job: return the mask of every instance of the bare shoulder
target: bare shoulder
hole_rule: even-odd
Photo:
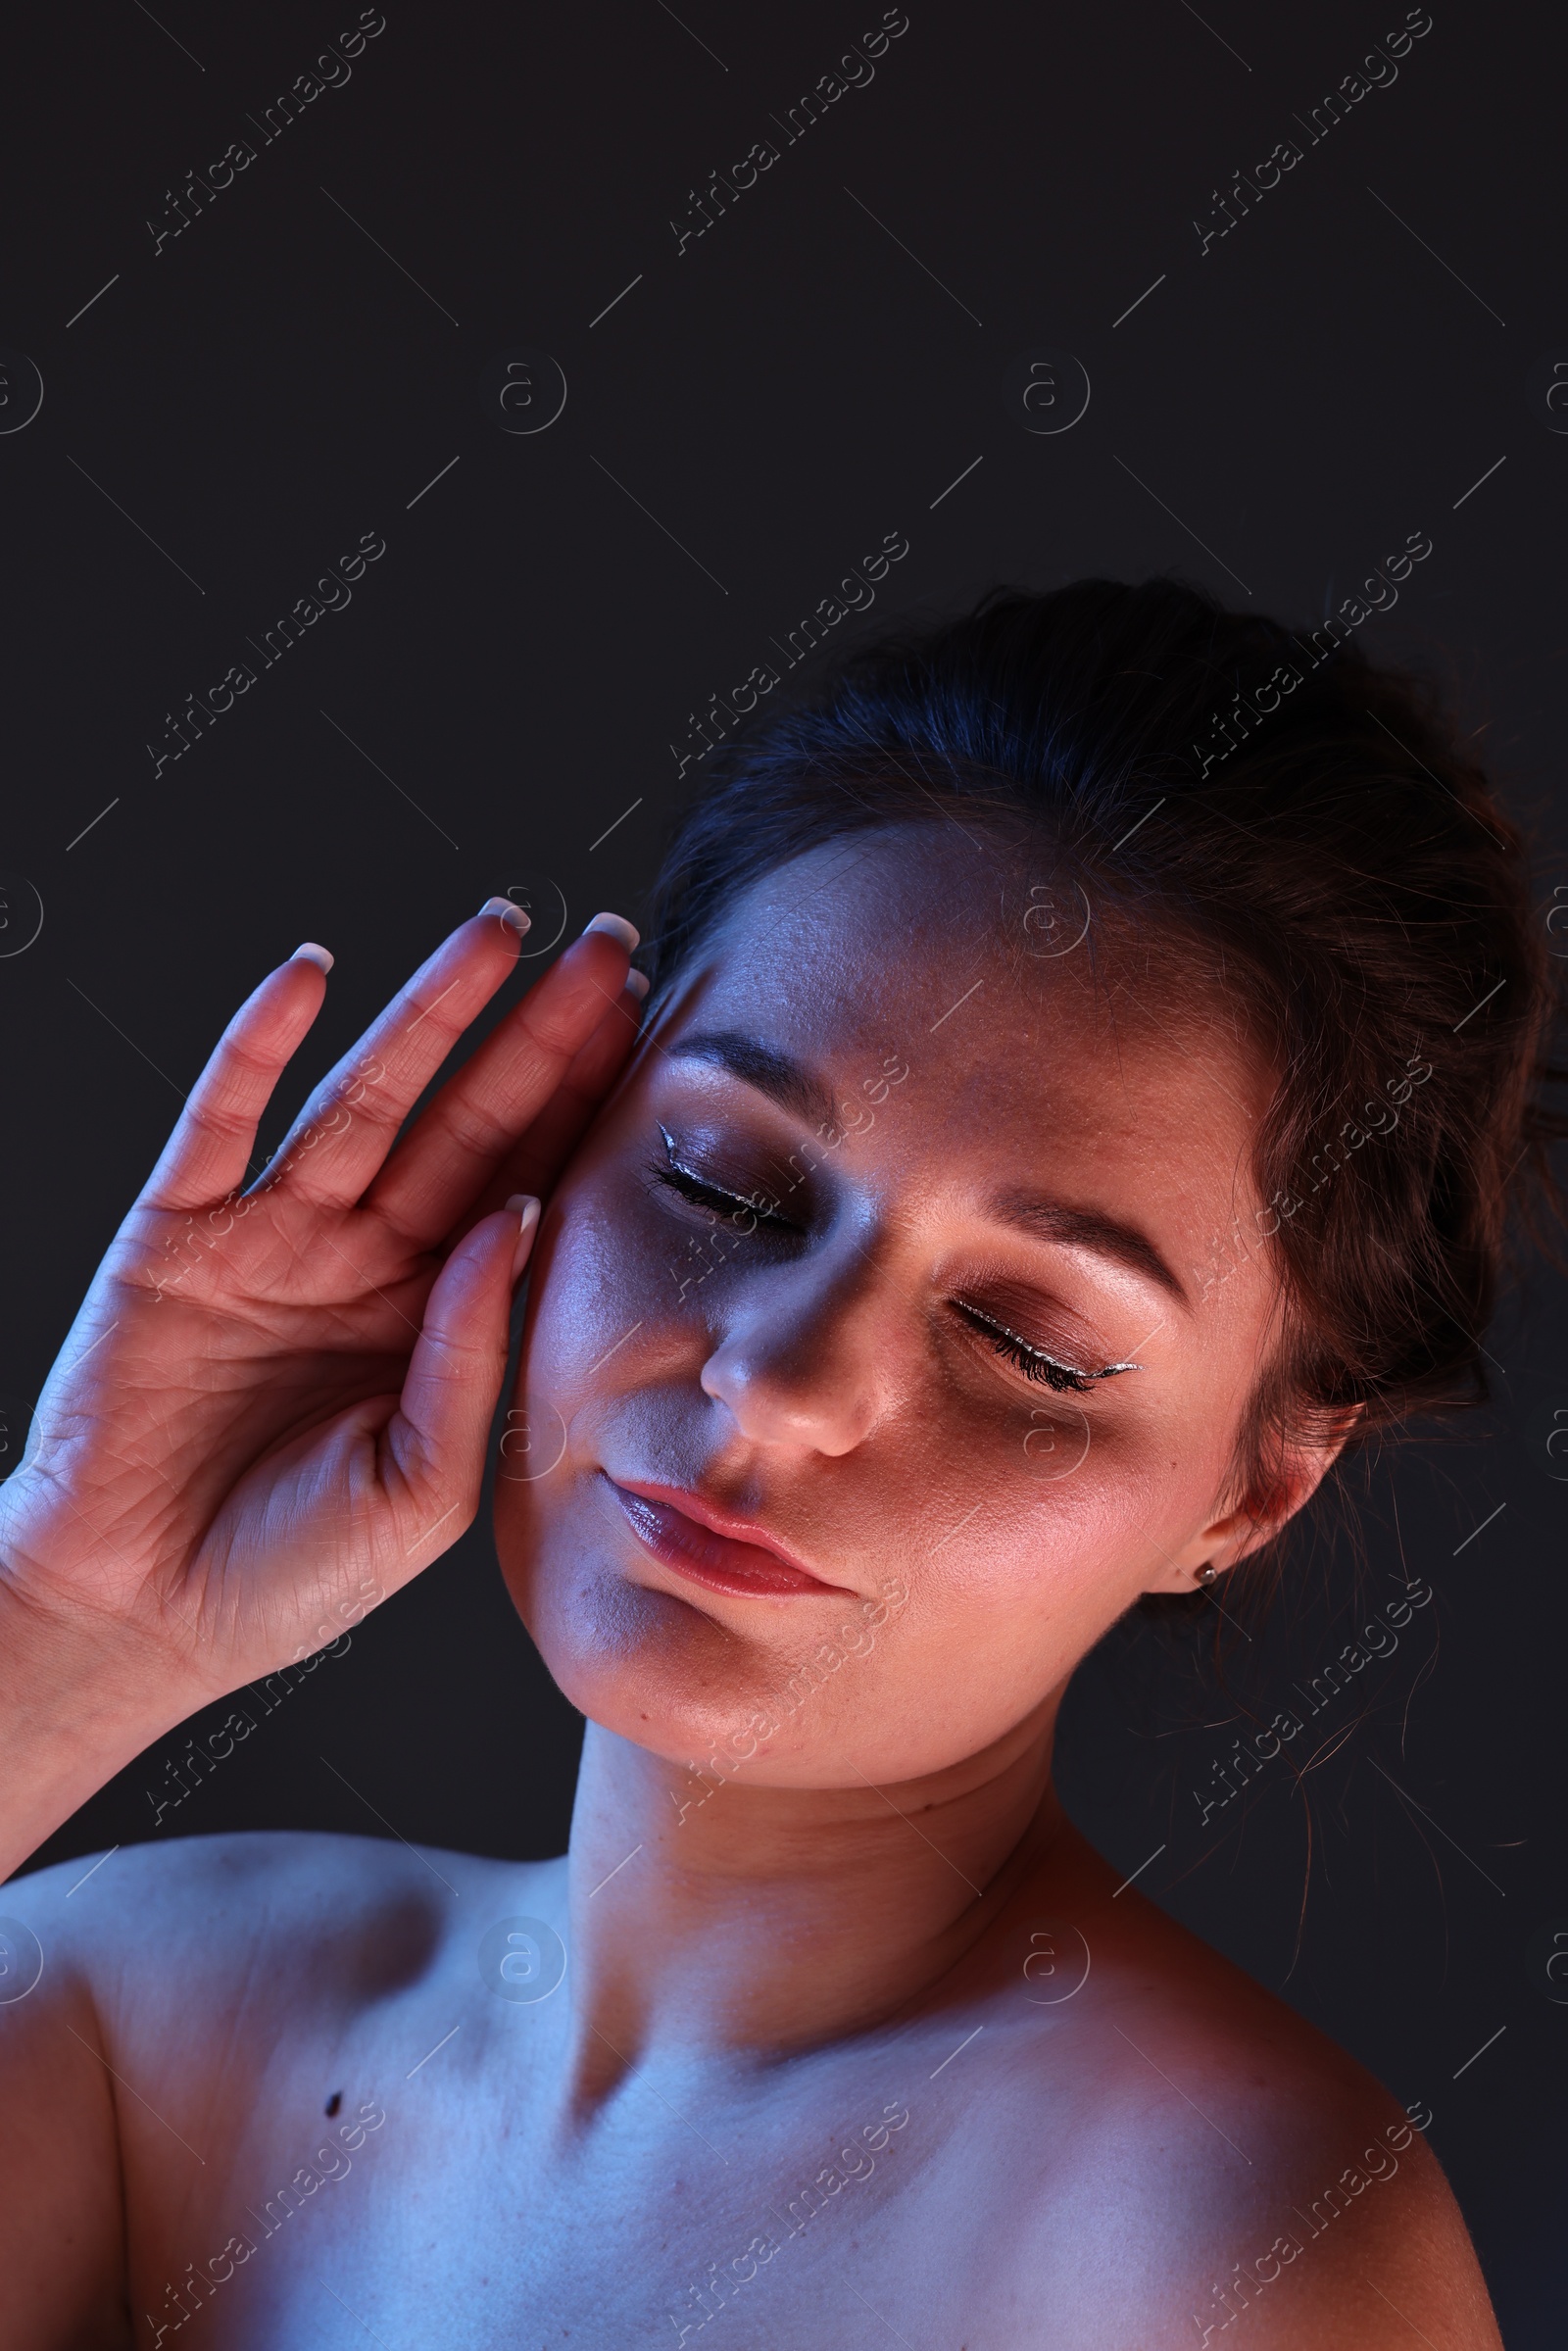
[[[218,2014],[231,2017],[236,1999],[286,2004],[296,2021],[315,1998],[376,2000],[438,1965],[465,1895],[480,1909],[507,1888],[548,1871],[371,1837],[278,1831],[170,1838],[62,1864],[11,1882],[4,1890],[3,1907],[55,1961],[55,1974],[87,1989],[106,2028],[143,2033],[158,2011],[169,2005],[188,2032],[205,1998]]]
[[[387,2015],[455,1964],[459,1914],[543,1905],[514,1897],[545,1872],[368,1837],[255,1833],[167,1840],[84,1857],[12,1880],[0,1891],[0,2351],[69,2343],[82,2351],[128,2351],[127,2260],[165,2257],[176,2276],[183,2247],[211,2237],[226,2167],[250,2147],[270,2166],[276,2147],[315,2127],[325,2110],[345,2109],[362,2141],[386,2117],[375,2101]]]
[[[1500,2341],[1477,2260],[1453,2195],[1423,2133],[1434,2117],[1420,2100],[1406,2108],[1352,2057],[1271,1993],[1146,1902],[1110,1911],[1092,1899],[1085,1910],[1096,1964],[1080,1994],[1039,2037],[1033,2073],[1073,2115],[1072,2156],[1025,2235],[1034,2283],[1067,2295],[1083,2316],[1074,2336],[1085,2345],[1217,2345],[1239,2325],[1257,2351],[1375,2351],[1424,2335],[1440,2351],[1500,2351]],[[1115,2246],[1114,2284],[1102,2259]]]
[[[1054,1935],[1009,1935],[1007,1987],[988,2003],[994,2090],[986,2102],[991,2173],[1009,2221],[991,2240],[1015,2246],[1006,2292],[1022,2340],[1042,2308],[1073,2315],[1068,2336],[1087,2351],[1228,2344],[1238,2327],[1257,2351],[1371,2351],[1425,2335],[1439,2351],[1500,2351],[1497,2327],[1458,2205],[1424,2135],[1433,2114],[1421,2101],[1406,2107],[1333,2039],[1131,1889],[1115,1896],[1113,1874],[1087,1848],[1054,1878]]]

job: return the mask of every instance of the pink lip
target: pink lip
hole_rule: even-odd
[[[617,1482],[602,1472],[636,1535],[661,1563],[695,1582],[734,1596],[788,1596],[812,1593],[841,1593],[845,1589],[824,1582],[787,1554],[759,1528],[686,1491],[643,1481]]]

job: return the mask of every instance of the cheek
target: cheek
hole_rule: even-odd
[[[632,1364],[665,1359],[673,1339],[683,1359],[695,1355],[692,1374],[713,1342],[704,1340],[705,1320],[748,1264],[748,1239],[725,1219],[671,1213],[663,1195],[653,1192],[640,1155],[607,1138],[604,1153],[579,1161],[567,1186],[558,1193],[543,1234],[535,1271],[522,1361],[528,1383],[550,1393],[583,1401],[597,1385],[608,1394],[624,1392]],[[595,1367],[604,1362],[607,1378],[599,1384]]]
[[[602,1460],[652,1475],[702,1474],[736,1430],[699,1383],[731,1316],[758,1310],[758,1283],[776,1282],[782,1314],[790,1269],[765,1266],[723,1222],[687,1221],[648,1195],[638,1164],[606,1142],[558,1194],[540,1239],[517,1386],[518,1440],[496,1477],[496,1532],[509,1586],[556,1679],[582,1712],[669,1756],[695,1754],[771,1702],[781,1730],[746,1767],[749,1778],[808,1780],[842,1749],[873,1776],[907,1777],[980,1747],[1029,1711],[1160,1571],[1161,1555],[1200,1518],[1221,1470],[1204,1399],[1183,1395],[1157,1415],[1131,1396],[1098,1412],[1051,1392],[959,1376],[920,1323],[899,1311],[875,1335],[893,1380],[893,1408],[868,1444],[840,1459],[774,1464],[804,1538],[814,1533],[861,1593],[906,1591],[866,1645],[852,1615],[827,1656],[782,1622],[739,1642],[696,1612],[627,1579],[615,1532],[607,1535],[593,1471]],[[792,1712],[777,1690],[811,1655],[821,1689]]]
[[[621,1203],[611,1197],[609,1186],[578,1184],[556,1203],[534,1263],[518,1382],[553,1396],[567,1413],[586,1388],[591,1366],[653,1309],[647,1249],[635,1247]]]
[[[1124,1419],[1118,1428],[1081,1412],[1070,1419],[1056,1407],[1023,1406],[1013,1413],[1004,1442],[970,1456],[967,1491],[954,1491],[953,1520],[975,1508],[973,1522],[950,1543],[938,1543],[930,1559],[932,1598],[953,1637],[996,1670],[1014,1643],[1026,1652],[1055,1645],[1081,1627],[1087,1641],[1093,1620],[1127,1603],[1122,1591],[1139,1553],[1138,1532],[1152,1523],[1163,1498],[1143,1455],[1138,1432]]]
[[[575,1626],[569,1641],[626,1657],[656,1638],[668,1605],[651,1606],[607,1560],[607,1536],[598,1472],[603,1465],[682,1481],[701,1472],[713,1432],[701,1425],[713,1409],[700,1387],[702,1366],[715,1344],[705,1322],[704,1301],[678,1297],[687,1232],[648,1197],[640,1169],[609,1151],[582,1155],[550,1205],[532,1263],[528,1311],[515,1380],[504,1418],[494,1491],[494,1530],[509,1591],[537,1640],[549,1614],[567,1608]],[[609,1559],[620,1557],[619,1524],[611,1518]]]
[[[1009,1434],[1002,1444],[965,1449],[966,1489],[951,1489],[952,1524],[976,1508],[971,1531],[937,1548],[927,1570],[930,1600],[951,1649],[974,1658],[1003,1683],[1065,1671],[1145,1590],[1165,1578],[1167,1558],[1209,1514],[1224,1470],[1220,1450],[1205,1433],[1192,1434],[1179,1411],[1157,1415],[1129,1397],[1118,1410],[1094,1413],[1063,1402],[1022,1407],[1009,1416]]]

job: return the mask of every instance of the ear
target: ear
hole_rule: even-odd
[[[1163,1553],[1160,1572],[1144,1587],[1151,1593],[1190,1592],[1205,1565],[1223,1573],[1271,1541],[1311,1498],[1360,1420],[1362,1408],[1358,1405],[1342,1414],[1332,1428],[1315,1437],[1298,1438],[1284,1450],[1274,1490],[1265,1507],[1240,1508],[1230,1496],[1209,1520],[1174,1552]]]

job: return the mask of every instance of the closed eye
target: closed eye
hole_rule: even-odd
[[[674,1138],[661,1124],[660,1131],[664,1143],[668,1162],[651,1161],[648,1172],[652,1178],[693,1204],[734,1219],[738,1210],[749,1221],[744,1228],[748,1231],[763,1228],[783,1233],[796,1233],[801,1229],[760,1205],[763,1196],[758,1193],[749,1198],[714,1184],[682,1165],[676,1158]]]
[[[1027,1378],[1060,1392],[1087,1392],[1095,1383],[1140,1367],[1133,1363],[1114,1363],[1096,1371],[1084,1372],[1054,1357],[1047,1350],[1027,1341],[995,1318],[961,1300],[954,1301],[959,1312],[990,1339],[994,1351],[1007,1359]]]

